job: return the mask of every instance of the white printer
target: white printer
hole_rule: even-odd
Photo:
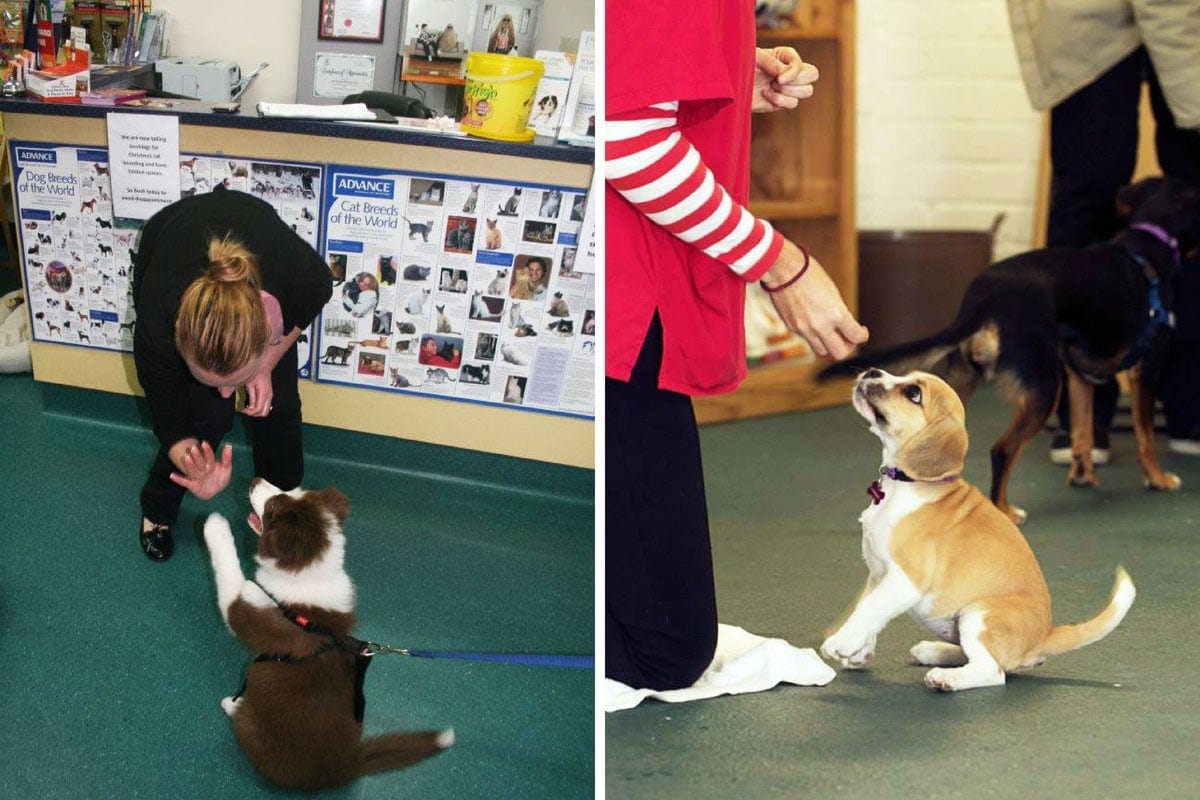
[[[165,92],[210,102],[227,102],[237,99],[259,73],[268,64],[264,62],[247,78],[242,78],[240,66],[234,62],[216,59],[184,58],[169,58],[155,61],[155,70],[161,77],[161,89]]]

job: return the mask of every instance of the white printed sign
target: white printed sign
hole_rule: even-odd
[[[156,211],[180,198],[178,117],[171,115],[109,113],[107,116],[113,211],[116,216],[142,220],[149,219]]]

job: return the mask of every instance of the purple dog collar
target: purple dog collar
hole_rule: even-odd
[[[1175,265],[1179,269],[1181,261],[1181,256],[1177,239],[1169,234],[1166,230],[1159,226],[1151,223],[1135,223],[1130,225],[1130,229],[1139,230],[1148,233],[1156,238],[1161,242],[1169,246],[1172,249]]]

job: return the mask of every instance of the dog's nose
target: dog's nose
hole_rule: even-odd
[[[883,373],[878,368],[871,368],[862,373],[860,377],[862,379],[877,379],[883,377]]]

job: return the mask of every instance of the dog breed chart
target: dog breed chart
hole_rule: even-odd
[[[25,258],[26,284],[35,340],[130,352],[133,344],[132,262],[143,221],[113,217],[107,150],[12,141],[10,147],[16,191],[18,229]],[[212,191],[218,186],[243,191],[267,201],[303,240],[318,250],[320,241],[319,208],[323,169],[320,165],[190,154],[180,154],[181,197]],[[309,376],[311,357],[311,331],[297,342],[301,377]]]
[[[320,318],[315,379],[583,416],[593,415],[593,371],[596,331],[594,276],[573,269],[587,194],[582,189],[496,182],[330,165],[324,199],[326,240],[324,253],[335,283],[333,296]]]

